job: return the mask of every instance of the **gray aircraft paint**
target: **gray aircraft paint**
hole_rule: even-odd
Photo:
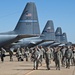
[[[40,34],[40,31],[38,19],[36,7],[34,3],[32,2],[31,2],[27,3],[27,4],[19,20],[15,29],[14,28],[14,32],[18,33],[19,35],[19,33],[22,34]]]
[[[56,42],[60,43],[62,39],[62,31],[61,27],[57,27],[55,34],[56,40]]]
[[[52,20],[48,20],[45,27],[44,28],[43,32],[42,33],[43,37],[41,36],[40,38],[49,40],[48,39],[51,41],[53,40],[54,42],[55,38],[55,34],[54,31],[55,33],[54,29],[54,25]]]
[[[44,28],[40,37],[41,40],[42,38],[42,41],[36,43],[36,45],[34,45],[35,47],[37,45],[40,46],[46,45],[54,42],[55,40],[54,25],[52,20],[48,20]],[[47,43],[47,41],[48,41],[48,42]]]
[[[65,45],[67,42],[67,37],[66,33],[63,33],[62,35],[62,31],[61,27],[57,27],[55,34],[55,40],[54,41],[50,41],[39,44],[39,46],[48,47],[49,46],[54,47],[52,46]],[[48,37],[49,37],[49,36],[48,35]]]
[[[3,33],[0,33],[0,47],[4,46],[3,47],[6,45],[8,45],[12,43],[17,41],[18,40],[22,39],[23,38],[32,37],[37,35],[40,34],[40,30],[38,20],[37,12],[35,4],[32,2],[31,2],[27,3],[27,4],[18,22],[14,30],[12,31],[7,32]]]
[[[49,41],[50,41],[52,44],[55,39],[54,27],[53,22],[52,20],[48,20],[44,28],[40,37],[36,37],[34,38],[35,37],[29,38],[29,39],[28,38],[21,41],[22,42],[18,42],[17,45],[24,46],[33,47],[39,44],[44,42]],[[28,39],[28,40],[28,41],[26,40]],[[15,46],[16,46],[16,45],[15,44]]]
[[[65,44],[69,41],[67,41],[67,37],[66,33],[63,33],[62,36],[62,43],[66,43]]]
[[[66,44],[67,42],[67,37],[66,33],[63,33],[62,35],[62,31],[61,27],[57,27],[55,34],[56,39],[54,44],[50,45],[51,46],[56,46],[61,45],[61,46]]]

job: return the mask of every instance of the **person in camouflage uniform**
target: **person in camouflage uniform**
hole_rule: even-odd
[[[4,62],[4,59],[6,51],[4,48],[1,48],[1,61]]]
[[[73,64],[75,67],[75,48],[74,46],[73,53]]]
[[[34,66],[33,70],[39,69],[38,68],[39,61],[40,55],[40,54],[37,48],[38,47],[34,48],[34,50],[31,56],[33,59]]]
[[[10,48],[9,52],[10,60],[11,61],[13,61],[13,52],[14,48]]]
[[[66,63],[66,68],[70,68],[70,61],[72,57],[72,53],[73,54],[71,49],[72,48],[68,46],[67,50],[65,51]]]
[[[61,55],[62,55],[61,61],[62,67],[64,67],[66,62],[65,56],[65,52],[67,48],[66,47],[62,47],[60,51],[61,51]]]
[[[60,70],[60,63],[61,55],[60,48],[56,47],[55,50],[54,54],[54,58],[56,69],[56,70]]]
[[[50,49],[49,48],[45,48],[45,59],[46,65],[48,70],[50,70]]]

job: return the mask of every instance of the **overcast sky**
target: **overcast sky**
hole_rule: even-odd
[[[75,43],[75,0],[0,0],[0,32],[5,32],[10,31],[14,29],[17,23],[24,8],[27,2],[33,2],[35,3],[37,8],[39,23],[41,32],[42,31],[48,19],[49,20],[53,20],[54,24],[55,31],[57,27],[61,27],[62,28],[62,32],[66,32],[68,40],[69,41]]]

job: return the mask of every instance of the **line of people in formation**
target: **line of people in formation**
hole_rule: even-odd
[[[60,70],[61,66],[62,63],[62,67],[70,68],[71,63],[74,67],[75,65],[75,47],[71,46],[65,47],[67,46],[59,47],[55,47],[51,48],[49,47],[45,47],[43,48],[42,46],[38,47],[38,46],[34,48],[30,48],[30,50],[27,46],[27,48],[17,48],[16,52],[16,56],[18,61],[24,61],[24,59],[25,57],[27,62],[28,60],[29,56],[32,62],[33,60],[33,63],[34,67],[33,65],[34,69],[33,67],[34,71],[36,69],[38,69],[39,62],[40,63],[42,67],[42,62],[44,58],[45,60],[47,69],[50,70],[50,63],[51,65],[50,61],[53,60],[55,63],[56,70]],[[1,52],[0,56],[1,54],[1,60],[3,63],[5,55],[6,52],[4,48],[1,48],[0,52],[1,50],[0,54]],[[10,47],[9,53],[10,57],[10,61],[13,61],[13,50],[15,49],[11,48]]]

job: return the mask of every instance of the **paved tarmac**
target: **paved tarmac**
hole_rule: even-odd
[[[9,57],[8,55],[6,58],[5,56],[5,61],[2,63],[0,60],[0,75],[75,75],[75,67],[73,66],[70,67],[70,69],[66,69],[65,67],[61,67],[61,70],[56,70],[54,66],[54,62],[52,60],[51,65],[51,70],[46,70],[46,66],[44,61],[42,66],[39,65],[39,69],[37,70],[33,70],[33,62],[30,61],[30,58],[28,62],[25,61],[25,59],[22,63],[21,60],[19,63],[17,60],[16,56],[12,57],[14,58],[13,62],[10,62]]]

